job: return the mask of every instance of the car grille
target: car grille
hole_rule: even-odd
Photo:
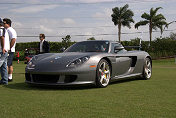
[[[40,83],[57,83],[58,81],[60,76],[58,75],[53,75],[39,74],[33,74],[30,76],[31,75],[26,73],[25,77],[26,75],[26,81],[32,81],[33,79],[33,82]]]

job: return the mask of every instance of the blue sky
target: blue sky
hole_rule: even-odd
[[[167,22],[176,21],[176,0],[30,0],[26,1],[20,0],[1,0],[0,2],[1,18],[10,18],[13,22],[12,27],[17,30],[18,36],[17,42],[24,42],[39,41],[38,36],[40,33],[44,33],[46,36],[46,40],[51,41],[61,41],[61,39],[67,35],[71,35],[71,41],[80,41],[85,40],[91,37],[95,37],[96,39],[105,40],[117,40],[117,26],[114,25],[111,19],[112,8],[117,7],[121,7],[125,5],[125,4],[129,4],[129,8],[134,12],[134,17],[135,22],[142,20],[141,15],[145,12],[149,13],[150,8],[162,7],[164,9],[160,9],[158,13],[162,13],[166,18]],[[133,38],[139,37],[145,40],[149,40],[148,26],[141,26],[138,30],[134,28],[134,24],[131,24],[132,28],[130,29],[123,27],[122,32],[122,40],[129,40]],[[164,32],[163,37],[169,36],[170,32],[176,33],[176,23],[172,23],[167,30],[170,30]],[[160,32],[153,32],[153,39],[160,36]],[[142,33],[135,33],[137,32],[144,32]],[[25,37],[30,36],[32,37]]]

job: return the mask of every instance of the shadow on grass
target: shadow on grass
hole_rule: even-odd
[[[46,91],[55,90],[79,90],[94,89],[100,89],[98,88],[94,85],[83,85],[67,86],[53,86],[37,85],[33,85],[22,82],[23,83],[9,83],[9,85],[5,86],[7,88],[19,90],[42,90],[40,91],[44,90]],[[109,86],[116,84],[128,83],[129,82],[141,80],[140,78],[128,78],[130,79],[119,80],[111,82]]]
[[[43,85],[33,85],[25,83],[10,83],[9,85],[5,86],[7,88],[19,90],[42,90],[40,91],[45,90],[45,91],[56,90],[77,90],[92,89],[96,89],[96,87],[92,85],[88,86],[83,85],[75,86],[49,86],[45,85],[47,86]]]
[[[110,85],[117,84],[128,83],[133,81],[144,80],[139,77],[135,77],[133,78],[129,78],[123,79],[115,80],[110,83]]]

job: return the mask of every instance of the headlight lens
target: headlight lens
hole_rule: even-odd
[[[28,69],[34,69],[35,65],[35,63],[34,65],[32,61],[28,63]]]
[[[34,61],[36,61],[38,58],[38,56],[33,56],[31,60]]]
[[[87,62],[90,57],[86,56],[75,60],[67,65],[66,67],[73,67],[78,66],[86,62],[86,60]]]
[[[36,56],[32,57],[30,61],[29,61],[27,66],[29,70],[30,69],[34,69],[35,65],[34,63],[38,58],[39,57]]]

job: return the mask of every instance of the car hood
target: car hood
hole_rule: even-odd
[[[56,70],[60,69],[59,70],[65,69],[68,64],[79,58],[86,56],[90,56],[97,55],[97,53],[88,53],[72,52],[66,52],[64,53],[51,53],[41,54],[36,56],[36,60],[32,62],[35,64],[35,69],[38,70],[42,70],[44,71],[46,69],[51,71]]]
[[[58,62],[62,62],[75,61],[73,60],[86,56],[96,55],[94,54],[86,53],[72,52],[66,52],[64,53],[50,53],[42,54],[37,56],[37,61],[40,62],[44,62],[48,61],[46,62],[51,61]]]

